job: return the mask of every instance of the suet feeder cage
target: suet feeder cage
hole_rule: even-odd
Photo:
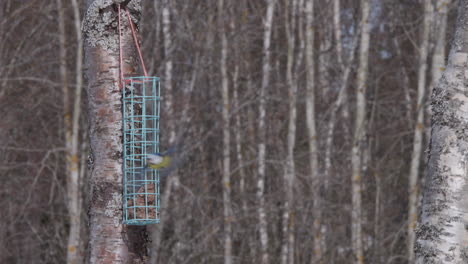
[[[147,154],[159,152],[159,140],[160,100],[160,81],[158,77],[132,77],[123,79],[122,100],[123,120],[123,223],[130,225],[144,225],[148,224],[159,223],[160,219],[160,184],[159,171],[145,168]]]

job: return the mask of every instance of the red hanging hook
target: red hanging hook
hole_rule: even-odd
[[[122,42],[121,21],[121,6],[119,3],[118,8],[118,21],[119,43],[119,48],[120,70],[120,79],[119,86],[121,90],[122,88],[122,84],[124,80],[123,67],[123,61]],[[133,23],[131,19],[130,14],[127,8],[125,6],[124,8],[126,12],[130,27],[132,32],[133,38],[139,57],[142,67],[145,78],[146,77],[148,76],[146,69],[141,51],[138,42]]]
[[[133,22],[132,22],[130,14],[127,8],[125,6],[124,10],[125,9],[128,19],[132,32],[133,37],[135,45],[137,49],[142,66],[145,78],[146,77],[148,76],[144,62],[142,54],[140,49],[135,31]]]

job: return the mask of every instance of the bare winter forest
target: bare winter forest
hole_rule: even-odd
[[[0,0],[0,238],[0,263],[13,263],[278,263],[345,264],[468,263],[468,0],[28,0]],[[144,226],[122,225],[122,108],[121,76],[140,76],[144,74],[130,29],[134,22],[148,75],[161,78],[161,150],[177,145],[175,169],[160,181],[161,223]]]

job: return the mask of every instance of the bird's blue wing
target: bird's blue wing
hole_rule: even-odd
[[[170,155],[176,152],[176,146],[174,146],[176,145],[172,146],[166,150],[166,151],[162,153],[162,156]]]

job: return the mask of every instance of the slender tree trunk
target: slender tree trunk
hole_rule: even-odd
[[[143,263],[146,252],[144,244],[144,227],[122,225],[122,160],[121,156],[122,148],[122,127],[121,94],[119,86],[119,70],[122,66],[124,74],[130,74],[136,67],[137,58],[135,52],[133,40],[125,14],[121,13],[122,23],[122,41],[123,55],[126,59],[123,66],[119,64],[118,30],[117,26],[118,14],[108,1],[88,0],[88,9],[84,21],[83,29],[86,37],[85,49],[85,56],[87,65],[89,118],[90,126],[90,142],[92,161],[90,165],[90,195],[91,199],[89,208],[90,242],[90,263]],[[134,16],[138,16],[141,9],[139,1],[131,1],[128,6]]]
[[[419,193],[418,186],[418,180],[421,156],[423,140],[425,104],[426,82],[427,60],[429,44],[429,34],[432,17],[432,6],[430,0],[425,0],[424,5],[424,18],[423,31],[421,39],[418,76],[418,83],[417,104],[416,109],[417,113],[416,124],[414,132],[413,147],[410,169],[409,180],[409,187],[408,191],[409,197],[408,227],[407,231],[408,237],[407,247],[408,259],[410,263],[413,263],[415,258],[414,253],[414,247],[415,235],[414,231],[417,222]]]
[[[56,0],[57,6],[58,15],[59,43],[59,52],[60,68],[59,68],[62,85],[63,101],[63,114],[65,130],[65,142],[66,146],[67,154],[69,154],[71,147],[71,113],[70,94],[68,80],[67,59],[66,37],[65,26],[65,21],[64,8],[62,4],[62,0]],[[67,165],[67,175],[69,175],[69,166]],[[67,164],[69,159],[67,157]]]
[[[340,0],[333,0],[333,21],[334,35],[336,52],[337,60],[339,64],[339,67],[341,67],[343,61],[342,58],[342,52],[341,31],[341,19],[340,14],[341,16]]]
[[[171,8],[169,0],[163,0],[162,7],[162,25],[163,31],[165,60],[164,67],[165,71],[164,76],[164,105],[166,114],[170,118],[174,118],[173,108],[172,75],[173,62],[172,57],[172,42],[171,19]],[[161,220],[157,227],[153,228],[153,241],[151,259],[151,264],[156,264],[160,253],[162,234],[168,220],[168,211],[173,185],[177,185],[178,178],[173,175],[175,177],[168,177],[161,197]],[[175,134],[174,119],[169,124],[169,145],[175,144]]]
[[[163,34],[163,30],[161,30],[162,26],[162,13],[163,1],[165,0],[155,0],[151,2],[153,2],[154,22],[154,27],[151,28],[154,30],[154,38],[155,40],[159,40],[163,39],[162,34]],[[163,70],[161,70],[164,65],[165,64],[159,62],[162,58],[162,49],[159,47],[154,47],[151,54],[153,54],[153,64],[150,70],[155,76],[160,76],[162,71]]]
[[[310,175],[313,185],[313,210],[314,218],[312,231],[314,236],[313,247],[314,248],[311,260],[311,263],[323,263],[323,257],[321,229],[322,217],[320,209],[320,202],[319,187],[321,183],[320,181],[318,163],[318,138],[316,126],[315,105],[315,85],[314,62],[314,0],[307,0],[305,8],[306,24],[305,39],[306,37],[306,54],[305,56],[306,64],[306,118],[308,135],[309,151]]]
[[[432,79],[428,88],[426,98],[431,98],[433,89],[437,84],[440,79],[445,68],[445,63],[446,57],[445,53],[446,35],[447,21],[448,7],[451,3],[451,0],[446,0],[442,1],[431,2],[433,3],[434,10],[432,28],[432,40],[430,40],[433,46],[433,50],[431,70]],[[430,129],[426,129],[425,138],[425,142],[430,142]],[[431,106],[428,104],[426,104],[426,111],[428,117],[432,116],[431,111]],[[424,118],[426,119],[426,124],[428,124],[428,118]],[[424,180],[421,183],[422,187],[424,184]]]
[[[59,38],[60,50],[59,54],[60,62],[60,73],[63,87],[64,107],[64,115],[65,137],[67,185],[67,203],[69,212],[70,224],[67,251],[67,263],[79,263],[83,262],[81,238],[81,205],[82,201],[81,197],[79,177],[80,173],[79,166],[78,148],[79,134],[79,118],[81,110],[82,70],[82,51],[80,19],[77,6],[76,1],[72,1],[75,20],[74,22],[77,36],[77,57],[76,59],[77,71],[73,110],[70,100],[69,94],[66,45],[65,19],[64,10],[61,0],[57,0],[57,5],[59,17]]]
[[[70,219],[70,230],[68,244],[68,248],[67,263],[82,263],[83,259],[81,237],[81,223],[82,197],[80,179],[79,160],[79,134],[81,107],[82,75],[82,65],[83,49],[81,29],[81,21],[78,4],[76,0],[72,0],[72,4],[74,17],[74,23],[76,34],[77,47],[76,52],[76,75],[75,79],[76,83],[75,91],[74,95],[73,114],[71,122],[71,131],[70,143],[66,143],[69,148],[67,148],[67,165],[68,179],[67,184],[68,204]]]
[[[232,220],[231,195],[230,162],[230,121],[229,114],[230,110],[229,93],[227,67],[227,57],[228,49],[225,29],[224,20],[227,15],[224,11],[224,0],[218,0],[218,23],[221,40],[221,59],[220,63],[222,82],[221,86],[222,90],[223,110],[222,108],[223,130],[223,194],[224,220],[224,263],[229,264],[233,263],[232,254]]]
[[[344,135],[350,135],[350,131],[348,126],[350,118],[348,98],[347,84],[348,78],[350,72],[350,68],[353,62],[353,59],[349,60],[345,69],[344,61],[343,48],[341,36],[342,32],[341,31],[341,7],[340,0],[333,0],[333,23],[335,43],[336,49],[336,55],[338,64],[338,68],[341,68],[343,75],[342,88],[344,87],[342,94],[342,99],[340,103],[343,105],[341,112],[343,118],[346,122],[343,122],[345,131]],[[325,187],[328,187],[329,174],[325,174],[326,176],[325,183]],[[351,50],[350,57],[354,58],[354,46]],[[346,136],[346,140],[349,141],[350,136]]]
[[[242,113],[238,112],[235,117],[235,122],[236,130],[235,135],[236,155],[238,163],[240,180],[239,178],[239,194],[241,198],[242,215],[245,220],[249,217],[248,204],[246,185],[247,176],[246,169],[246,161],[242,146],[242,135],[244,135],[241,122],[241,114]],[[233,76],[233,98],[234,108],[238,111],[240,111],[239,94],[239,89],[238,85],[239,81],[239,67],[240,66],[236,65]],[[254,247],[255,243],[254,239],[252,235],[248,235],[247,241],[250,255],[249,256],[252,260],[255,256],[255,251]],[[244,258],[248,259],[246,255]]]
[[[256,141],[255,111],[254,106],[247,108],[247,123],[248,121],[247,128],[247,136],[249,144],[247,145],[254,145]],[[246,87],[249,94],[252,94],[255,89],[252,79],[252,75],[250,73],[250,65],[248,64],[246,65],[247,71],[247,76]],[[256,236],[254,232],[249,236],[249,247],[252,258],[255,260],[256,252],[257,252],[256,245]],[[256,153],[247,153],[247,160],[254,160]],[[253,167],[251,173],[254,174]],[[247,200],[245,204],[247,205]],[[248,208],[246,205],[246,210]],[[246,197],[243,198],[246,200]]]
[[[447,19],[448,7],[451,3],[452,0],[444,0],[435,2],[434,9],[435,7],[434,22],[435,22],[433,26],[434,32],[434,39],[435,43],[433,56],[432,59],[432,86],[436,86],[440,79],[445,68],[445,49],[446,37]]]
[[[321,92],[320,97],[323,98],[327,98],[332,90],[332,85],[330,74],[332,55],[333,35],[334,31],[333,27],[333,23],[324,23],[317,32],[318,36],[319,47],[319,51],[316,55],[318,63],[317,64],[317,70],[316,81],[318,85],[322,89],[317,89],[317,92]],[[324,11],[321,15],[327,18],[324,19],[332,19],[329,11]]]
[[[374,251],[374,255],[373,259],[374,263],[382,263],[382,259],[381,252],[383,251],[382,244],[382,239],[383,235],[381,231],[381,225],[380,227],[381,219],[381,211],[382,189],[382,181],[381,176],[379,173],[379,168],[377,167],[373,174],[375,181],[376,191],[375,189],[375,194],[374,229],[374,234],[375,240]]]
[[[408,71],[407,71],[403,62],[403,58],[402,54],[401,47],[397,39],[393,39],[396,48],[396,50],[395,48],[397,54],[400,59],[400,67],[402,78],[403,85],[402,83],[404,93],[406,110],[406,117],[409,128],[409,129],[413,129],[414,127],[414,123],[412,106],[412,102],[410,94],[410,83]]]
[[[238,164],[239,170],[239,193],[241,201],[242,215],[245,219],[247,215],[247,210],[246,188],[246,180],[245,163],[242,146],[242,133],[243,135],[241,124],[241,114],[239,111],[235,116],[235,136],[236,156]],[[234,108],[238,111],[240,110],[239,103],[238,89],[239,69],[239,65],[236,65],[233,76],[233,102]]]
[[[357,36],[354,40],[346,66],[343,71],[339,92],[336,100],[331,111],[326,136],[325,162],[325,167],[324,174],[326,178],[324,181],[324,185],[327,189],[329,179],[331,176],[331,171],[332,165],[331,161],[333,142],[333,137],[335,128],[337,121],[337,114],[340,107],[347,103],[347,89],[349,78],[352,68],[353,64],[356,50],[359,38]],[[342,111],[347,112],[346,116],[349,117],[349,113],[347,107],[344,107]]]
[[[468,23],[468,0],[459,0],[457,25],[446,69],[432,96],[432,129],[430,153],[427,170],[427,179],[422,208],[422,213],[416,233],[417,239],[415,247],[416,255],[416,263],[420,264],[427,263],[467,263],[467,256],[468,232],[467,228],[468,214],[468,188],[467,167],[468,139],[465,131],[468,124],[468,97],[466,93],[466,74],[468,70],[468,45],[466,24]]]
[[[65,9],[61,0],[57,0],[59,36],[59,49],[60,73],[62,85],[63,99],[63,112],[64,122],[65,140],[67,187],[67,204],[69,215],[70,226],[68,239],[67,252],[67,263],[77,263],[77,257],[80,253],[79,240],[79,229],[76,225],[79,220],[76,216],[77,202],[75,197],[71,195],[70,191],[76,183],[74,177],[77,171],[74,162],[78,161],[74,160],[72,154],[72,126],[71,117],[72,113],[70,99],[70,91],[68,81],[67,56],[65,24]]]
[[[283,240],[281,244],[281,264],[294,263],[294,191],[295,173],[294,150],[295,145],[296,123],[297,109],[296,111],[297,91],[297,84],[294,79],[293,74],[293,67],[295,48],[295,26],[298,1],[297,0],[293,0],[291,8],[289,5],[289,0],[285,0],[285,24],[287,44],[287,54],[286,77],[288,88],[289,115],[288,122],[287,147],[285,172],[284,173],[284,178],[286,198],[284,202],[282,221],[282,226]]]
[[[260,90],[259,116],[258,123],[259,123],[258,130],[259,135],[258,140],[259,140],[258,147],[258,163],[257,196],[258,204],[259,227],[261,251],[261,263],[265,264],[269,263],[268,242],[268,237],[266,213],[265,202],[265,164],[266,144],[265,140],[266,134],[266,128],[265,124],[266,120],[266,95],[269,84],[270,67],[270,54],[271,38],[274,10],[276,0],[268,0],[267,5],[266,16],[264,24],[263,56],[262,78],[262,82]]]
[[[368,73],[369,44],[370,40],[370,24],[369,19],[370,7],[369,0],[361,0],[361,33],[359,57],[359,66],[357,74],[356,107],[355,127],[351,158],[352,164],[352,226],[351,230],[352,234],[352,246],[355,259],[355,263],[360,264],[364,263],[364,256],[362,240],[363,236],[362,231],[362,179],[363,175],[362,168],[362,163],[364,156],[366,136],[366,96]]]
[[[347,87],[350,74],[351,73],[354,59],[355,50],[357,46],[359,38],[356,36],[350,51],[348,61],[345,62],[342,45],[341,34],[341,20],[340,13],[341,15],[340,0],[333,0],[333,20],[336,55],[338,64],[337,66],[341,71],[341,78],[337,78],[339,89],[338,96],[331,111],[326,134],[325,145],[325,157],[324,166],[325,164],[324,174],[325,178],[323,182],[325,190],[327,190],[331,176],[331,171],[332,165],[331,161],[333,142],[333,137],[337,121],[338,110],[341,110],[342,117],[345,122],[342,122],[345,130],[344,135],[349,135],[349,128],[346,124],[350,118]],[[346,137],[347,142],[350,137]]]
[[[163,27],[164,45],[164,49],[166,58],[165,63],[165,81],[164,85],[165,89],[165,106],[168,116],[173,117],[173,106],[174,102],[173,98],[172,75],[173,70],[172,45],[171,15],[172,6],[170,0],[163,0],[162,21]],[[169,143],[171,144],[175,142],[176,135],[173,121],[170,125],[170,131]]]

